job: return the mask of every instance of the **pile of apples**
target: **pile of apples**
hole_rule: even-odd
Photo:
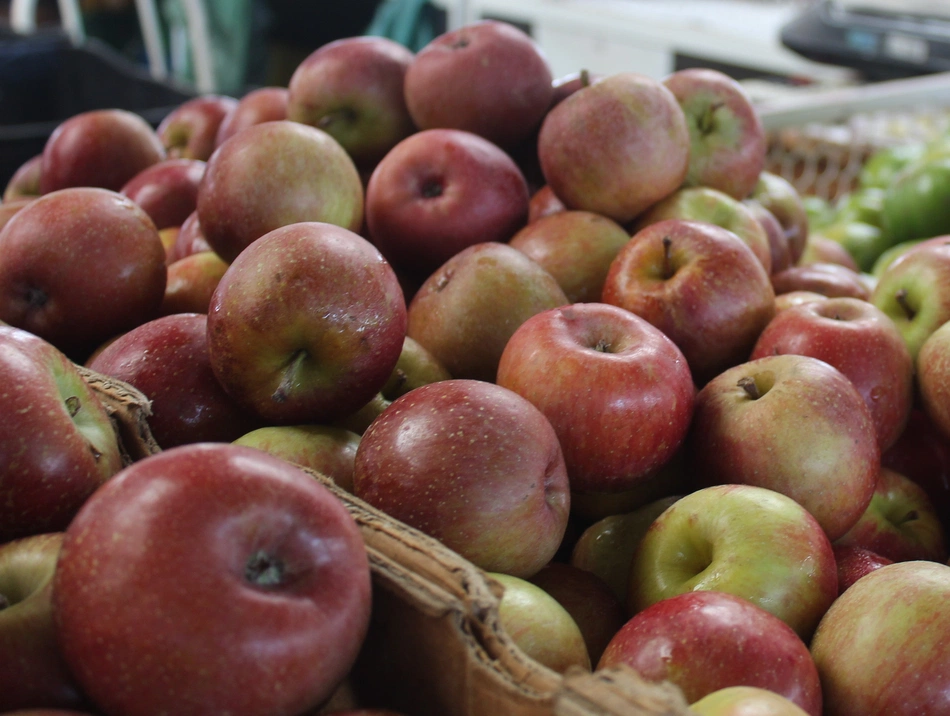
[[[862,273],[839,243],[811,240],[803,199],[789,182],[765,170],[765,132],[741,84],[713,69],[684,69],[657,80],[635,73],[553,77],[542,50],[518,28],[488,19],[444,34],[416,54],[385,38],[353,36],[318,48],[299,65],[287,87],[264,87],[239,98],[205,94],[181,104],[156,129],[123,109],[100,110],[69,117],[8,183],[0,209],[0,558],[0,710],[55,708],[98,714],[316,714],[344,681],[359,653],[371,613],[370,571],[357,527],[338,499],[299,466],[324,473],[346,491],[449,546],[502,584],[501,623],[524,652],[557,672],[628,664],[648,679],[676,683],[697,715],[722,716],[757,706],[771,714],[946,714],[950,708],[950,565],[950,241],[938,236],[915,244],[877,276]],[[109,415],[76,365],[133,385],[151,401],[150,427],[163,451],[127,464]]]

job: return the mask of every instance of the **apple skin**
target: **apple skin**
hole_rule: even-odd
[[[4,204],[18,199],[33,198],[40,195],[40,177],[42,169],[42,152],[27,160],[17,168],[6,184],[2,197]]]
[[[830,263],[839,264],[856,272],[860,272],[860,268],[857,262],[844,246],[839,242],[817,233],[810,233],[803,251],[796,265],[807,265],[817,263]]]
[[[521,229],[508,241],[509,245],[523,252],[554,276],[564,291],[570,303],[600,301],[604,283],[612,262],[630,237],[626,230],[614,221],[597,214],[581,211],[562,211],[535,220]]]
[[[40,172],[40,193],[44,194],[70,187],[97,187],[118,191],[133,177],[145,168],[166,158],[165,150],[155,130],[141,116],[122,109],[102,109],[78,113],[61,122],[52,133],[44,147]]]
[[[53,708],[68,708],[82,706],[83,699],[73,678],[68,671],[57,644],[51,603],[52,581],[63,537],[62,533],[52,532],[22,538],[0,544],[0,592],[4,605],[0,612],[0,659],[5,666],[0,672],[0,709],[5,713],[16,709],[46,707]]]
[[[831,542],[812,515],[793,499],[768,489],[742,483],[701,488],[681,498],[655,519],[641,541],[632,561],[627,604],[629,612],[635,614],[664,599],[688,592],[703,590],[726,592],[749,600],[785,622],[807,643],[822,616],[837,596],[837,569]]]
[[[128,197],[144,209],[159,230],[171,227],[179,227],[196,208],[198,187],[204,174],[206,163],[200,160],[182,159],[167,159],[149,166],[130,179],[121,189],[120,193]]]
[[[567,526],[570,498],[566,467],[559,442],[547,418],[528,401],[510,390],[489,382],[466,379],[452,379],[422,386],[396,399],[363,433],[354,464],[354,495],[401,521],[434,537],[482,569],[528,578],[550,562],[561,542]]]
[[[774,214],[757,201],[750,199],[746,199],[742,203],[749,208],[756,219],[765,231],[768,238],[770,250],[770,273],[776,273],[792,266],[791,255],[787,237],[783,227]]]
[[[916,362],[918,391],[921,407],[935,427],[940,431],[945,438],[950,438],[950,409],[946,403],[950,394],[950,321],[935,329],[922,343]]]
[[[567,208],[591,211],[625,224],[681,186],[687,174],[690,142],[685,116],[672,93],[658,81],[637,73],[628,72],[611,75],[572,94],[546,113],[538,138],[538,154],[544,178]]]
[[[950,592],[950,566],[928,561],[910,561],[883,566],[858,580],[836,600],[820,623],[811,643],[811,651],[822,679],[826,714],[837,716],[935,716],[946,713],[950,702],[950,651],[947,647],[946,634],[950,624],[950,615],[945,608]],[[899,661],[893,657],[897,654],[903,655]]]
[[[489,241],[506,242],[526,223],[530,192],[524,177],[512,158],[491,142],[473,133],[454,129],[431,129],[418,132],[400,142],[381,160],[370,177],[366,191],[366,224],[372,241],[394,266],[421,281],[459,252],[475,244]]]
[[[81,187],[62,190],[37,198],[11,218],[0,233],[0,320],[23,328],[45,338],[75,359],[106,339],[156,316],[166,286],[165,250],[155,225],[144,211],[131,200],[111,190]]]
[[[735,686],[725,688],[711,693],[694,703],[690,704],[690,710],[699,716],[806,716],[807,712],[783,696],[763,688],[744,686]]]
[[[0,231],[4,227],[9,220],[21,209],[31,202],[33,198],[21,198],[8,201],[0,202]]]
[[[107,713],[248,714],[298,714],[320,705],[351,669],[368,629],[371,599],[370,571],[360,529],[344,505],[330,490],[301,469],[258,450],[222,443],[198,443],[168,450],[133,463],[96,492],[66,530],[53,584],[53,615],[65,660],[90,699]]]
[[[753,190],[765,165],[767,145],[766,134],[755,107],[745,89],[729,75],[714,69],[697,67],[675,71],[662,80],[663,84],[672,91],[686,116],[690,137],[689,169],[685,182],[689,186],[705,186],[720,190],[739,200],[745,199]]]
[[[287,113],[288,119],[318,127],[327,132],[339,142],[359,167],[372,168],[399,142],[417,130],[409,111],[404,92],[405,76],[416,55],[405,46],[388,38],[376,36],[353,36],[335,40],[318,47],[299,63],[289,79]]]
[[[527,220],[529,224],[547,216],[566,209],[563,203],[558,199],[549,185],[545,184],[534,191],[529,199],[528,216]]]
[[[603,79],[605,75],[601,73],[593,73],[586,69],[568,73],[552,80],[553,94],[549,110],[578,90],[588,86]]]
[[[642,317],[668,336],[682,351],[697,386],[701,386],[726,369],[746,360],[759,335],[775,314],[775,296],[767,271],[753,252],[736,234],[713,223],[669,218],[650,224],[639,230],[619,252],[609,268],[602,293],[603,302],[621,307]]]
[[[819,293],[803,289],[792,291],[785,293],[776,295],[776,315],[789,308],[812,302],[828,300],[830,298]]]
[[[622,663],[631,667],[650,682],[670,681],[681,689],[687,702],[692,703],[717,690],[732,686],[753,686],[770,690],[788,699],[813,716],[820,716],[822,709],[821,685],[816,667],[806,644],[788,624],[748,599],[724,592],[702,590],[682,593],[653,604],[629,619],[612,639],[597,665],[599,669]]]
[[[159,315],[170,315],[176,313],[202,313],[207,314],[214,291],[229,266],[225,261],[212,251],[200,251],[181,258],[168,265],[166,289],[159,311]]]
[[[818,521],[832,542],[842,536],[857,522],[871,501],[880,467],[880,453],[873,418],[861,394],[841,371],[820,359],[802,355],[788,354],[758,358],[728,369],[712,380],[698,393],[687,447],[699,484],[740,483],[769,488],[797,500]]]
[[[757,201],[774,214],[785,230],[793,266],[797,264],[805,248],[809,236],[808,216],[801,195],[792,183],[780,175],[764,170],[749,197]]]
[[[799,290],[806,290],[822,294],[830,298],[841,297],[849,297],[867,301],[871,298],[872,290],[859,272],[837,263],[818,262],[807,264],[799,264],[771,275],[772,285],[777,295]]]
[[[854,544],[840,544],[836,543],[833,547],[838,573],[839,596],[859,579],[869,573],[887,564],[892,564],[893,560]]]
[[[497,383],[523,396],[539,409],[552,424],[562,447],[573,491],[619,492],[636,486],[671,459],[685,439],[692,415],[695,388],[683,354],[665,334],[628,310],[600,303],[584,303],[543,311],[524,322],[507,341],[498,366]]]
[[[276,229],[255,241],[232,262],[213,294],[208,314],[208,349],[215,376],[236,402],[271,424],[321,423],[340,417],[364,405],[387,382],[400,355],[407,326],[407,308],[395,272],[375,247],[354,232],[328,223],[302,222]]]
[[[131,384],[145,394],[151,403],[150,428],[157,443],[164,449],[195,442],[229,442],[259,426],[261,421],[230,397],[215,378],[209,357],[206,314],[179,313],[151,320],[115,338],[89,361],[88,366],[94,370]]]
[[[482,20],[442,33],[418,51],[407,69],[404,82],[404,95],[410,115],[418,129],[449,128],[472,132],[506,149],[513,147],[535,130],[547,112],[553,96],[553,77],[545,55],[536,42],[523,31],[510,24],[493,20]]]
[[[750,361],[765,356],[794,353],[821,359],[837,368],[855,385],[870,410],[875,425],[880,450],[884,451],[898,439],[907,424],[915,400],[914,363],[900,333],[889,317],[869,302],[854,298],[843,297],[805,303],[777,314],[761,333],[750,355]]]
[[[185,101],[176,107],[159,123],[156,132],[164,147],[168,157],[206,161],[215,150],[217,133],[223,120],[238,105],[238,99],[229,96],[216,94],[204,94]]]
[[[227,112],[221,121],[215,136],[214,147],[216,148],[236,133],[250,126],[269,121],[287,120],[287,108],[289,92],[288,87],[278,86],[264,86],[251,90],[238,99],[237,104]]]
[[[198,192],[197,213],[202,232],[211,248],[229,263],[252,242],[272,230],[297,222],[327,222],[358,233],[363,221],[364,198],[362,181],[353,162],[337,141],[320,129],[288,120],[260,123],[247,128],[222,144],[208,160],[204,177]]]
[[[212,250],[204,236],[196,210],[185,219],[180,227],[173,244],[167,251],[167,265],[195,253]]]

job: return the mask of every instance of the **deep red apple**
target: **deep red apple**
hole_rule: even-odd
[[[153,221],[158,229],[180,226],[196,208],[198,186],[204,174],[205,162],[199,160],[183,159],[167,159],[152,165],[137,174],[121,188],[120,193],[127,196],[144,209]]]
[[[793,265],[797,264],[805,248],[808,237],[808,216],[803,203],[801,195],[794,185],[784,177],[769,171],[763,171],[751,193],[750,197],[758,202],[775,215],[785,230]]]
[[[237,107],[238,99],[229,96],[216,94],[204,94],[185,101],[173,109],[159,124],[156,131],[170,158],[182,158],[206,161],[215,149],[218,130],[225,117]]]
[[[193,211],[184,221],[175,237],[175,241],[167,253],[167,262],[170,264],[193,253],[212,250],[203,234],[197,212]]]
[[[856,582],[860,578],[880,567],[893,563],[892,560],[877,554],[872,551],[856,545],[837,544],[833,547],[838,573],[839,595]]]
[[[269,121],[277,121],[287,119],[287,112],[288,88],[281,86],[264,86],[249,91],[240,98],[235,106],[227,112],[219,125],[214,144],[216,148],[239,131],[250,126]]]
[[[848,297],[867,301],[871,298],[872,288],[859,272],[837,263],[816,262],[816,263],[795,265],[772,275],[771,279],[776,295],[801,290],[816,292],[829,297]]]

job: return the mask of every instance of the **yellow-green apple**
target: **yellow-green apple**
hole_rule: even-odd
[[[180,227],[173,244],[167,251],[167,263],[170,264],[193,253],[212,250],[204,236],[196,210],[185,219]]]
[[[946,536],[939,517],[925,490],[908,477],[888,468],[881,468],[873,497],[867,509],[855,525],[844,535],[835,541],[835,545],[852,545],[862,547],[893,561],[928,560],[938,562],[946,562],[948,558]]]
[[[565,293],[570,303],[600,301],[602,289],[610,266],[620,250],[631,239],[626,230],[611,219],[587,211],[560,211],[531,222],[521,229],[508,241],[509,245],[520,250],[553,275]]]
[[[739,200],[745,199],[754,188],[765,165],[767,144],[765,131],[756,109],[748,93],[735,79],[717,69],[694,67],[678,70],[663,78],[662,82],[674,94],[686,117],[690,138],[689,168],[685,182],[687,186],[703,186],[718,189]]]
[[[797,264],[777,273],[772,274],[771,279],[776,295],[799,290],[804,290],[820,293],[828,297],[849,297],[864,300],[871,299],[872,289],[861,273],[839,263],[818,262],[806,264]]]
[[[640,540],[655,519],[678,499],[679,495],[672,495],[654,500],[629,512],[605,516],[584,528],[573,544],[568,562],[573,566],[593,573],[606,583],[618,599],[625,603],[627,598],[631,562]]]
[[[759,335],[775,314],[775,296],[767,271],[746,243],[731,231],[709,222],[679,219],[668,219],[645,225],[621,249],[609,268],[602,292],[603,302],[623,308],[643,318],[669,337],[683,353],[696,385],[701,386],[724,370],[746,360]]]
[[[353,491],[353,470],[356,452],[361,436],[353,431],[331,426],[307,424],[294,425],[263,426],[238,437],[233,442],[238,445],[260,449],[280,458],[319,472],[330,478],[338,485],[349,492]]]
[[[418,129],[449,128],[470,131],[508,150],[536,129],[550,106],[553,94],[553,77],[546,57],[540,47],[527,33],[509,23],[488,19],[470,23],[440,34],[418,51],[405,73],[404,94],[410,115]]]
[[[167,268],[167,281],[164,297],[159,310],[159,315],[170,315],[174,313],[207,313],[213,293],[229,265],[214,252],[207,250],[188,255],[169,264]]]
[[[287,119],[318,127],[333,136],[349,154],[359,168],[372,168],[395,145],[417,130],[407,107],[404,85],[407,71],[415,56],[406,46],[391,39],[378,36],[350,36],[331,41],[315,49],[297,65],[288,82]]]
[[[407,311],[402,291],[393,269],[374,246],[354,232],[329,223],[300,222],[273,230],[255,241],[236,257],[220,280],[211,300],[207,321],[209,354],[214,373],[227,392],[239,403],[271,424],[325,423],[356,410],[373,397],[389,379],[401,352],[407,324]]]
[[[555,561],[545,566],[528,581],[543,590],[565,608],[579,628],[584,639],[591,664],[596,664],[607,645],[627,620],[625,604],[598,575],[566,563]]]
[[[749,206],[716,189],[702,186],[681,188],[653,205],[637,219],[633,226],[632,234],[651,224],[670,219],[688,220],[714,224],[734,233],[747,244],[764,268],[767,274],[772,274],[771,255],[772,251],[768,234]]]
[[[788,699],[772,691],[758,687],[744,686],[733,686],[718,690],[707,695],[695,703],[690,704],[690,711],[699,716],[807,716],[807,712]]]
[[[860,267],[852,255],[838,242],[819,233],[811,232],[796,265],[806,265],[816,263],[830,263],[842,265],[856,272],[860,272]]]
[[[821,359],[802,355],[788,354],[768,356],[742,363],[721,373],[703,387],[696,396],[695,410],[687,446],[699,484],[739,483],[767,488],[791,497],[809,511],[833,542],[854,526],[872,499],[880,466],[880,451],[875,427],[869,408],[853,383],[839,370]]]
[[[4,188],[2,202],[9,202],[17,199],[32,198],[40,195],[40,177],[42,165],[42,152],[23,162],[13,173]]]
[[[53,615],[63,656],[85,693],[103,712],[130,714],[301,714],[319,706],[349,673],[368,630],[371,602],[371,576],[360,529],[342,502],[329,489],[300,468],[259,450],[225,443],[198,443],[170,449],[134,462],[97,491],[66,530],[53,581]]]
[[[204,178],[198,190],[197,213],[203,235],[212,249],[229,263],[252,242],[272,230],[297,222],[327,222],[355,232],[362,226],[364,201],[363,185],[354,163],[336,140],[320,129],[288,120],[277,120],[248,127],[220,145],[208,160]]]
[[[752,199],[746,199],[742,203],[749,208],[754,216],[764,229],[769,241],[770,253],[770,273],[776,273],[791,266],[791,255],[784,229],[774,214],[757,201]]]
[[[900,331],[915,361],[924,342],[934,331],[950,319],[950,259],[950,245],[943,241],[920,244],[893,261],[880,275],[869,300],[892,319]]]
[[[477,243],[507,241],[526,223],[529,198],[528,186],[520,170],[508,154],[487,140],[473,133],[454,129],[431,129],[413,134],[396,145],[379,163],[370,177],[366,192],[366,222],[371,240],[396,267],[421,281],[459,252]]]
[[[116,337],[88,362],[89,368],[133,385],[149,399],[151,406],[149,425],[157,443],[165,449],[188,443],[203,442],[229,442],[259,426],[262,422],[228,395],[216,379],[212,370],[208,346],[207,315],[199,313],[177,313],[148,321]]]
[[[208,93],[186,100],[174,108],[161,120],[156,131],[166,151],[167,156],[171,158],[182,158],[206,161],[211,155],[216,147],[216,138],[221,124],[225,117],[236,107],[238,100],[232,96]]]
[[[98,187],[118,191],[129,180],[145,168],[166,158],[166,152],[154,128],[139,115],[127,110],[110,108],[86,111],[71,116],[57,125],[44,146],[40,171],[40,193],[44,194],[70,187]]]
[[[627,604],[630,612],[635,614],[664,599],[687,592],[708,590],[725,592],[747,599],[785,622],[807,643],[822,616],[837,596],[837,571],[831,542],[814,517],[793,499],[768,489],[742,483],[701,488],[682,497],[656,518],[642,539],[632,560]]]
[[[288,88],[283,86],[263,86],[250,90],[239,98],[237,104],[226,113],[219,126],[214,141],[215,148],[235,134],[245,128],[268,121],[277,121],[287,119]]]
[[[916,362],[917,385],[920,398],[920,407],[924,410],[931,421],[942,433],[945,437],[950,438],[950,406],[947,401],[950,397],[950,319],[932,332],[924,341],[919,351]]]
[[[361,438],[354,466],[354,494],[401,521],[436,538],[480,568],[527,578],[539,571],[555,554],[566,531],[570,499],[568,481],[562,450],[549,420],[528,401],[510,390],[482,380],[452,379],[421,386],[396,399],[367,429]]]
[[[489,573],[489,576],[505,588],[498,607],[498,620],[503,630],[519,650],[535,661],[561,674],[573,667],[590,671],[592,663],[580,628],[571,615],[556,599],[542,588],[524,579],[504,573]]]
[[[945,637],[950,625],[950,613],[945,607],[950,594],[950,566],[924,560],[896,563],[880,567],[858,580],[833,603],[819,624],[811,643],[811,651],[822,680],[826,716],[935,716],[946,713],[950,704],[950,645]]]
[[[805,642],[786,622],[748,599],[731,593],[712,590],[700,590],[681,593],[652,604],[630,618],[611,640],[597,665],[598,669],[620,664],[627,664],[649,682],[669,681],[679,687],[688,703],[692,703],[719,689],[735,686],[753,686],[767,689],[786,697],[812,716],[820,716],[822,712],[821,685],[816,667]]]
[[[198,187],[203,176],[206,165],[204,161],[180,158],[160,161],[146,168],[133,177],[121,188],[120,193],[128,197],[145,210],[158,229],[180,226],[196,208]]]
[[[0,381],[5,386],[0,396],[3,419],[0,426],[0,486],[3,496],[0,506],[0,541],[63,529],[87,498],[102,484],[122,468],[122,454],[109,413],[73,362],[50,343],[25,330],[0,325]]]
[[[687,175],[690,146],[689,134],[684,114],[671,91],[657,80],[635,72],[622,72],[607,77],[568,96],[545,115],[538,138],[538,156],[546,183],[568,208],[594,211],[624,224],[679,188]]]
[[[786,178],[770,171],[763,171],[760,176],[749,197],[756,200],[775,215],[785,230],[791,256],[792,264],[797,264],[807,243],[809,230],[807,213],[800,193],[795,186]]]
[[[50,532],[17,539],[0,544],[0,660],[3,664],[0,674],[0,709],[3,713],[22,708],[68,708],[82,705],[83,700],[59,650],[53,619],[51,597],[53,576],[63,537],[62,532]]]
[[[545,310],[569,304],[566,296],[554,277],[523,253],[505,243],[481,242],[463,250],[448,260],[425,280],[409,304],[407,334],[428,350],[453,377],[495,381],[502,352],[515,330],[528,318]]]
[[[25,198],[13,199],[9,201],[0,202],[0,231],[4,227],[9,220],[21,209],[30,203],[33,198]]]
[[[875,425],[880,449],[885,450],[897,440],[905,428],[915,401],[914,363],[900,333],[891,319],[869,302],[855,298],[840,297],[804,303],[777,314],[761,333],[750,355],[750,359],[782,354],[808,355],[831,364],[852,381],[869,408]]]
[[[870,572],[887,564],[892,564],[893,560],[879,555],[872,551],[853,544],[834,544],[833,548],[838,572],[838,587],[839,595],[861,578]]]
[[[634,488],[671,460],[685,439],[692,416],[695,388],[685,358],[670,338],[645,320],[624,309],[601,303],[581,303],[539,312],[516,329],[505,346],[497,369],[497,383],[519,394],[536,406],[553,425],[564,453],[572,492],[620,492]]]
[[[181,229],[180,225],[159,230],[159,236],[165,251],[166,261],[166,267],[170,262],[170,257],[178,238]]]
[[[557,198],[549,185],[545,184],[534,191],[529,199],[528,216],[527,222],[530,223],[554,213],[565,210],[564,204]]]

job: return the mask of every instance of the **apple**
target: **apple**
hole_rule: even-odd
[[[775,303],[776,307],[776,315],[789,308],[812,302],[829,300],[829,297],[822,294],[804,289],[799,289],[776,295]]]
[[[842,246],[839,242],[815,232],[809,235],[802,253],[796,265],[806,265],[818,263],[824,263],[839,264],[856,272],[860,272],[860,268],[857,262],[848,250]]]
[[[855,544],[846,544],[842,543],[833,545],[838,575],[839,595],[861,578],[870,572],[887,564],[892,564],[893,560],[882,556],[870,550]]]
[[[207,313],[215,289],[229,266],[225,261],[212,251],[202,251],[188,255],[171,263],[168,266],[166,289],[159,311],[159,315],[170,315],[176,313]]]
[[[380,161],[369,179],[366,192],[366,224],[372,241],[393,265],[421,281],[456,254],[476,243],[508,241],[526,222],[529,199],[528,186],[520,170],[508,154],[487,140],[473,133],[454,129],[433,129],[418,132],[401,141]]]
[[[784,229],[774,214],[757,201],[750,199],[746,199],[742,203],[747,206],[765,231],[768,238],[770,250],[770,273],[776,273],[791,266],[791,255]]]
[[[845,534],[859,519],[871,501],[880,467],[880,451],[875,427],[869,408],[856,387],[841,371],[822,360],[810,356],[788,354],[763,357],[728,369],[705,385],[697,395],[687,450],[700,484],[739,483],[768,488],[792,498],[812,514],[832,542]]]
[[[5,666],[0,671],[0,709],[4,713],[23,708],[68,708],[82,705],[83,699],[73,678],[68,671],[57,644],[51,601],[51,585],[63,536],[61,532],[51,532],[17,539],[0,544],[0,659]]]
[[[910,478],[925,490],[939,517],[945,531],[950,529],[950,441],[918,404],[913,408],[905,430],[894,444],[882,453],[881,464]]]
[[[396,364],[406,335],[407,315],[405,301],[395,273],[376,248],[354,232],[325,222],[300,222],[273,230],[255,241],[235,258],[213,292],[208,314],[208,347],[212,369],[226,391],[241,405],[270,424],[324,423],[358,409],[383,387]]]
[[[167,114],[158,125],[156,131],[166,151],[168,157],[191,159],[205,161],[210,157],[216,147],[216,138],[222,121],[239,104],[236,98],[224,95],[208,93],[186,100]]]
[[[524,579],[504,573],[489,573],[488,576],[498,582],[505,589],[497,607],[500,626],[518,649],[536,662],[559,673],[563,673],[573,668],[591,671],[591,660],[580,628],[571,615],[556,599],[541,587]]]
[[[775,296],[767,270],[749,247],[735,233],[709,222],[678,219],[668,219],[644,225],[620,251],[610,266],[602,292],[603,302],[621,307],[645,319],[669,337],[683,353],[695,382],[699,387],[726,369],[746,360],[759,335],[775,314]]]
[[[767,144],[765,131],[757,111],[745,89],[734,79],[723,72],[710,68],[692,67],[675,71],[661,81],[674,95],[682,108],[686,118],[690,136],[689,168],[686,180],[687,186],[703,186],[720,190],[738,200],[745,199],[754,189],[765,166]]]
[[[159,236],[165,252],[166,262],[166,267],[170,262],[170,257],[178,238],[181,227],[179,226],[174,226],[159,230]]]
[[[288,88],[283,86],[264,86],[252,89],[239,98],[237,104],[228,111],[222,119],[215,137],[214,146],[216,148],[239,131],[248,127],[268,121],[277,121],[287,119],[287,108],[289,92]]]
[[[806,716],[807,712],[788,699],[772,691],[758,687],[744,686],[731,686],[712,692],[690,706],[690,711],[700,716]]]
[[[32,198],[40,195],[40,178],[42,167],[42,152],[27,160],[16,169],[6,184],[2,197],[4,203],[19,199]]]
[[[454,378],[422,386],[396,399],[367,429],[361,438],[354,466],[354,495],[410,526],[432,536],[481,569],[529,578],[551,561],[566,531],[570,499],[567,473],[562,450],[549,420],[528,401],[510,390],[486,381]]]
[[[107,339],[156,316],[165,290],[167,275],[164,249],[156,227],[144,210],[131,200],[109,189],[79,187],[56,191],[33,200],[8,222],[0,233],[0,320],[30,331],[46,339],[75,359]]]
[[[4,418],[0,423],[0,472],[4,497],[0,504],[0,542],[64,528],[88,496],[123,467],[122,452],[109,414],[95,391],[86,382],[76,365],[50,343],[24,330],[0,325],[0,381],[4,386],[0,401]]]
[[[198,186],[204,174],[206,163],[200,160],[182,159],[167,159],[149,166],[130,179],[121,189],[120,193],[128,197],[143,208],[160,230],[172,227],[180,227],[188,216],[196,210]]]
[[[821,359],[837,368],[855,385],[870,410],[875,426],[880,449],[884,451],[898,439],[907,424],[915,399],[914,363],[901,335],[891,319],[869,302],[855,298],[843,297],[803,303],[777,314],[761,333],[749,358],[753,360],[766,356],[792,353]]]
[[[607,274],[614,259],[630,237],[625,229],[610,219],[594,213],[582,211],[561,211],[535,220],[522,228],[508,241],[509,245],[523,252],[550,273],[556,279],[571,303],[599,301]]]
[[[557,198],[549,185],[545,184],[534,191],[529,199],[528,216],[527,222],[529,223],[566,209],[563,203]]]
[[[339,142],[359,167],[373,167],[398,143],[417,130],[409,112],[404,87],[407,71],[416,55],[404,45],[386,37],[374,36],[349,36],[326,43],[314,50],[297,65],[289,80],[288,88],[287,115],[289,119],[317,127],[327,132]],[[472,92],[471,84],[465,88]]]
[[[169,265],[180,259],[192,254],[212,250],[204,236],[196,209],[185,219],[180,227],[172,246],[167,252],[167,261]]]
[[[814,517],[795,500],[772,490],[743,483],[701,488],[680,498],[655,520],[641,540],[631,565],[627,607],[634,615],[667,598],[694,591],[720,591],[747,599],[788,624],[806,643],[837,594],[837,570],[831,542]]]
[[[418,129],[450,128],[472,132],[506,149],[511,148],[537,128],[550,106],[553,95],[553,77],[546,57],[537,43],[522,30],[508,23],[487,19],[466,24],[438,35],[417,52],[404,75],[404,95],[410,115]]]
[[[33,198],[21,198],[8,201],[0,202],[0,231],[4,227],[9,220],[21,209],[31,202]]]
[[[808,240],[808,216],[800,193],[789,180],[773,172],[763,170],[749,197],[757,201],[774,214],[785,230],[793,265],[798,263]]]
[[[451,258],[425,280],[409,304],[407,334],[430,352],[454,378],[470,378],[494,382],[502,352],[515,330],[528,318],[545,310],[568,304],[568,299],[554,277],[523,253],[505,243],[481,242],[463,250]]]
[[[788,699],[813,716],[820,716],[822,709],[821,685],[816,667],[805,642],[786,622],[746,598],[725,592],[700,590],[681,593],[652,604],[630,618],[610,641],[597,665],[599,669],[622,663],[629,666],[649,682],[671,682],[680,688],[688,703],[693,703],[715,691],[732,686],[752,686],[767,689]]]
[[[605,75],[601,73],[592,72],[586,69],[572,72],[556,77],[552,81],[553,95],[549,109],[559,103],[578,90],[588,86],[603,79]]]
[[[772,274],[771,256],[772,252],[771,243],[764,227],[748,205],[733,198],[724,192],[709,187],[698,186],[679,189],[652,206],[637,219],[633,227],[633,234],[652,224],[670,219],[697,221],[714,224],[735,234],[747,244],[764,268],[767,274]]]
[[[933,423],[945,437],[950,438],[950,408],[947,404],[947,399],[950,394],[950,319],[928,335],[922,344],[916,361],[917,377],[921,407]]]
[[[872,294],[872,289],[860,273],[840,264],[834,263],[817,262],[808,264],[799,264],[771,275],[771,281],[776,294],[780,294],[800,290],[805,290],[822,294],[828,297],[848,297],[868,301]]]
[[[339,143],[320,129],[288,120],[260,123],[247,128],[222,144],[209,159],[197,198],[197,213],[202,233],[212,249],[229,263],[252,242],[270,231],[293,223],[306,222],[326,222],[357,232],[362,224],[364,199],[363,186],[355,165]]]
[[[229,396],[215,378],[210,361],[207,315],[198,313],[179,313],[153,319],[119,335],[87,363],[91,369],[133,385],[149,399],[151,406],[149,425],[156,442],[164,449],[195,442],[230,442],[260,425],[260,421]]]
[[[40,195],[71,187],[97,187],[118,191],[133,177],[145,168],[166,158],[165,150],[154,128],[139,115],[123,109],[97,109],[75,114],[58,124],[44,146],[40,171]]]
[[[910,561],[883,566],[858,580],[833,603],[819,625],[811,643],[811,651],[822,680],[826,714],[838,716],[885,714],[889,716],[934,715],[946,713],[948,704],[950,656],[945,635],[950,627],[950,613],[944,608],[950,595],[950,566],[928,561]]]
[[[320,705],[346,676],[355,661],[369,626],[371,595],[370,569],[360,529],[344,505],[329,489],[298,467],[258,450],[224,443],[196,443],[161,452],[134,462],[97,491],[67,528],[53,581],[53,612],[60,645],[68,666],[90,699],[106,713],[140,714],[159,713],[301,714]]]
[[[629,222],[649,207],[677,190],[686,178],[689,163],[690,139],[685,116],[671,91],[657,80],[635,72],[622,72],[607,77],[568,96],[546,114],[539,133],[537,150],[544,178],[555,194],[568,208],[586,210],[602,214],[622,224]]]

